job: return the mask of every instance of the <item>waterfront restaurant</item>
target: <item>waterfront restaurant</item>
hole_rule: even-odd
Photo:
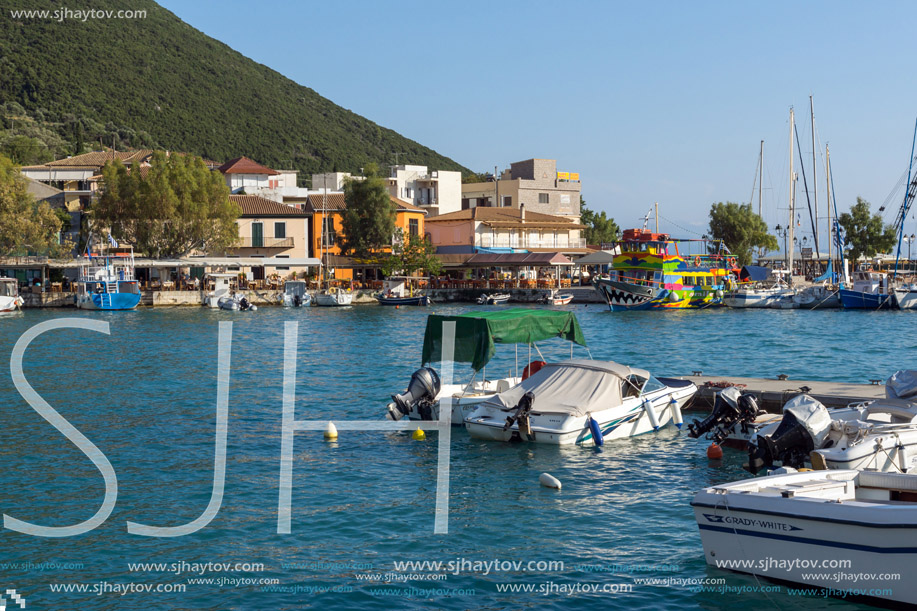
[[[471,255],[438,255],[444,266],[444,276],[432,279],[432,288],[495,289],[540,289],[569,288],[572,283],[570,269],[575,263],[561,253],[537,252],[539,253],[479,253]]]

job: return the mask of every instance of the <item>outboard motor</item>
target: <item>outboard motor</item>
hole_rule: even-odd
[[[240,299],[239,304],[240,310],[244,311],[249,309],[250,305],[250,303],[244,296]]]
[[[729,387],[717,394],[712,412],[701,422],[688,423],[689,437],[698,438],[704,435],[718,445],[736,431],[736,424],[740,424],[740,433],[748,435],[750,426],[760,413],[755,397],[749,393],[742,394],[736,387]]]
[[[802,468],[811,451],[823,447],[831,427],[831,417],[824,405],[808,395],[803,394],[795,397],[785,404],[783,419],[771,435],[758,435],[755,444],[749,446],[749,461],[745,468],[754,474],[766,467],[773,467],[778,460],[784,467]]]
[[[434,369],[429,367],[423,367],[413,373],[407,390],[402,394],[391,395],[393,400],[388,406],[387,419],[397,421],[416,409],[422,420],[434,420],[433,403],[441,388],[440,377]]]

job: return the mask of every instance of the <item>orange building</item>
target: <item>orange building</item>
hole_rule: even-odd
[[[342,216],[346,206],[343,192],[332,192],[325,194],[310,194],[304,210],[312,214],[310,226],[310,256],[325,260],[326,253],[328,257],[327,263],[329,275],[337,279],[364,280],[381,279],[378,262],[362,261],[341,255],[340,243],[343,235]],[[404,236],[413,235],[423,237],[425,233],[424,220],[427,211],[390,195],[396,214],[396,229],[401,229]],[[380,254],[391,253],[392,249],[390,245],[380,250]],[[322,240],[327,228],[327,241]]]

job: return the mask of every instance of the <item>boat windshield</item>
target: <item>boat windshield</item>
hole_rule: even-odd
[[[666,385],[661,382],[654,376],[650,375],[643,388],[643,393],[645,394],[657,391],[666,388]]]
[[[16,286],[15,282],[0,282],[0,296],[11,297],[16,297]]]
[[[635,374],[629,374],[622,382],[622,398],[638,397],[642,394],[643,386],[648,381],[644,378]]]

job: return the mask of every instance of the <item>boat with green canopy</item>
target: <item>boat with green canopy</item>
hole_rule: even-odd
[[[465,417],[480,403],[498,393],[512,388],[545,365],[546,360],[536,342],[559,338],[570,342],[571,359],[574,343],[589,351],[580,325],[573,312],[536,309],[515,308],[507,310],[468,313],[457,315],[430,315],[427,320],[422,351],[422,367],[413,373],[407,391],[392,396],[393,401],[388,406],[387,417],[395,421],[405,417],[416,420],[438,420],[440,398],[452,397],[452,424],[462,425]],[[471,364],[472,378],[468,383],[442,383],[438,371],[426,365],[438,362],[443,364],[443,334],[446,323],[454,324],[453,356],[448,361]],[[496,354],[496,344],[515,344],[515,370],[511,369],[505,378],[487,379],[486,366]],[[519,372],[519,345],[527,346],[526,366]],[[538,358],[533,358],[533,349]]]

